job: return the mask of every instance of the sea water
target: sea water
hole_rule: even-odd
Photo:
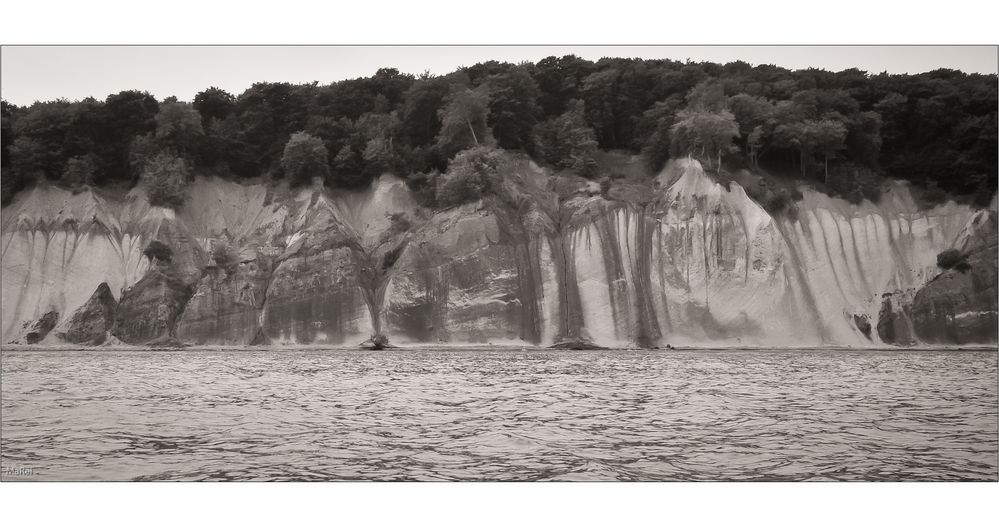
[[[320,350],[65,350],[9,350],[2,352],[2,480],[491,480],[990,480],[997,480],[997,356],[995,351],[881,351],[807,350],[743,351],[588,351],[449,349],[370,351]]]

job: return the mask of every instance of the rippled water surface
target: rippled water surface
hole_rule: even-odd
[[[997,480],[997,356],[995,352],[869,351],[672,351],[406,351],[378,352],[324,351],[59,351],[4,351],[2,357],[2,464],[4,480],[905,480]]]

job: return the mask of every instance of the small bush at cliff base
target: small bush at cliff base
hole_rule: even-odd
[[[143,255],[151,260],[158,260],[164,262],[170,262],[172,258],[172,248],[157,240],[152,240],[143,252]]]
[[[230,274],[234,273],[238,269],[239,261],[239,255],[237,250],[224,240],[218,240],[213,243],[211,250],[211,254],[214,265]]]
[[[969,270],[971,267],[967,260],[967,256],[957,249],[949,249],[942,252],[937,255],[937,266],[946,270],[953,269],[963,272]]]

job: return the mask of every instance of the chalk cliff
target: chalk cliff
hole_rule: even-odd
[[[385,174],[364,192],[331,191],[318,185],[302,189],[201,178],[190,187],[185,205],[176,212],[149,206],[140,187],[119,198],[91,190],[76,195],[50,186],[24,192],[2,210],[3,342],[24,338],[25,330],[45,317],[80,326],[80,312],[103,316],[108,304],[116,312],[109,332],[123,342],[143,343],[167,337],[195,344],[296,343],[354,345],[378,333],[397,343],[527,343],[587,342],[605,346],[738,345],[785,346],[981,343],[996,342],[996,270],[995,213],[951,202],[928,210],[920,208],[905,184],[892,184],[879,203],[852,204],[803,187],[796,215],[770,215],[737,184],[720,185],[693,159],[673,160],[650,184],[643,200],[616,199],[585,183],[562,182],[547,170],[524,160],[513,163],[501,193],[481,201],[434,212],[418,205],[402,180]],[[971,271],[940,271],[935,255],[952,246],[968,253]],[[172,248],[170,261],[149,261],[141,252],[154,239]],[[93,300],[99,285],[106,282],[113,299]],[[43,342],[61,342],[67,332],[57,329],[46,334]]]

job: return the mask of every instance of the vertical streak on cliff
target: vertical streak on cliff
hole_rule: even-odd
[[[744,263],[744,283],[748,283],[749,271],[751,252],[751,238],[744,214],[736,214],[736,216],[742,229],[743,235],[745,240]]]
[[[844,259],[849,269],[851,269],[851,284],[858,297],[862,297],[869,293],[869,288],[866,278],[866,274],[858,253],[859,252],[851,217],[844,215],[844,219],[849,227],[849,245],[844,239],[844,229],[836,219],[837,231],[840,237],[844,252]]]
[[[11,238],[16,235],[23,235],[27,241],[28,248],[26,253],[32,257],[34,254],[35,240],[34,231],[18,230],[13,234]],[[22,289],[26,289],[31,281],[35,266],[28,260],[25,273],[22,282]],[[14,313],[19,313],[27,294],[23,293],[17,295],[17,301],[13,310]],[[4,335],[11,335],[17,323],[17,319],[12,317],[9,326],[4,329]],[[10,272],[6,268],[4,272]]]
[[[659,281],[658,286],[663,312],[662,318],[665,324],[661,331],[672,332],[672,325],[669,308],[668,299],[666,292],[667,286],[667,282],[665,262],[669,260],[665,257],[663,227],[661,221],[657,218],[653,218],[656,223],[655,234],[656,232],[656,251],[658,263],[657,268]]]
[[[863,286],[865,295],[872,295],[873,291],[867,278],[867,274],[860,257],[860,250],[857,241],[856,231],[853,222],[858,218],[852,218],[849,223],[850,227],[850,233],[853,249],[854,259],[862,287]]]
[[[540,240],[532,239],[524,243],[513,243],[515,252],[518,278],[518,293],[521,306],[521,324],[520,335],[523,340],[536,344],[540,342],[542,333],[543,311],[541,304],[541,285],[542,281],[540,263]]]
[[[635,305],[638,325],[637,329],[636,342],[639,346],[650,347],[661,338],[662,334],[659,327],[652,295],[652,284],[650,276],[650,271],[652,255],[653,230],[654,220],[647,215],[647,210],[643,209],[637,216],[636,235],[637,254],[634,259],[633,281],[635,294]]]
[[[699,197],[699,202],[697,210],[701,211],[701,250],[704,267],[704,292],[705,308],[710,312],[709,292],[710,276],[711,274],[708,253],[709,255],[709,246],[710,242],[707,233],[707,218],[703,212],[704,204],[703,206],[704,199]]]
[[[691,285],[690,276],[693,248],[693,239],[692,230],[690,224],[690,218],[686,218],[681,232],[683,243],[683,260],[685,264],[685,285],[688,295],[693,293]]]
[[[786,246],[791,260],[791,268],[805,303],[805,309],[811,319],[817,331],[820,342],[825,343],[828,339],[828,331],[819,312],[815,298],[803,269],[804,264],[795,245],[795,241],[787,231],[787,227],[783,222],[784,220],[775,218],[774,223]]]
[[[819,260],[827,263],[836,284],[836,290],[842,299],[846,300],[845,290],[837,272],[837,268],[833,254],[830,249],[826,233],[826,229],[823,228],[822,222],[816,213],[812,213],[813,218],[817,224],[816,237],[821,237],[822,243],[825,253],[825,257]],[[817,251],[815,256],[819,257]]]
[[[552,259],[555,265],[560,298],[559,309],[559,332],[555,340],[575,340],[584,338],[582,331],[583,324],[580,299],[574,261],[568,255],[574,254],[574,242],[570,233],[557,233],[548,237],[549,245],[552,252]]]
[[[41,231],[44,233],[44,239],[45,243],[40,260],[39,265],[42,270],[42,278],[44,279],[45,275],[44,268],[45,268],[44,264],[48,254],[50,243],[54,237],[55,232],[49,228],[46,228]],[[35,305],[41,307],[45,295],[46,289],[44,284],[38,289],[38,300]],[[35,313],[36,316],[41,313]]]
[[[616,218],[616,211],[610,211],[598,217],[594,223],[600,243],[610,302],[611,314],[614,325],[615,338],[622,338],[622,333],[626,334],[633,328],[627,302],[627,288],[620,249],[620,242],[617,235],[617,229],[614,225]]]
[[[449,297],[450,281],[447,266],[439,265],[423,270],[425,295],[431,308],[430,319],[430,335],[434,342],[447,342],[449,338],[447,323],[447,316]]]

